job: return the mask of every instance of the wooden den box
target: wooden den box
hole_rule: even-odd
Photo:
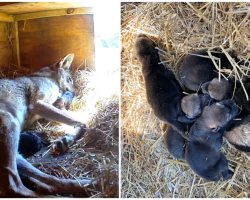
[[[10,67],[25,68],[34,71],[46,65],[56,62],[69,53],[75,53],[75,58],[73,64],[74,69],[83,68],[87,66],[90,68],[94,68],[94,31],[93,8],[85,5],[83,3],[55,2],[18,3],[4,2],[0,2],[0,63],[1,71],[10,70]]]

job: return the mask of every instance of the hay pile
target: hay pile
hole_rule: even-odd
[[[121,7],[122,33],[122,58],[121,103],[122,139],[121,143],[122,147],[122,183],[122,197],[242,197],[250,196],[250,159],[249,155],[238,151],[224,140],[222,152],[228,157],[230,167],[234,172],[234,176],[228,181],[220,181],[216,183],[206,181],[193,173],[186,163],[174,159],[169,155],[163,142],[164,125],[155,117],[146,100],[145,89],[140,64],[135,58],[133,47],[135,40],[137,34],[142,33],[147,34],[152,40],[158,44],[162,61],[166,65],[174,71],[179,60],[190,51],[202,49],[219,47],[224,51],[228,52],[232,50],[236,52],[241,60],[249,60],[250,56],[250,37],[249,33],[250,27],[250,3],[206,3],[123,3]]]
[[[119,119],[119,108],[118,95],[115,94],[109,98],[103,99],[92,99],[91,103],[93,112],[84,113],[84,110],[88,110],[86,106],[91,105],[86,101],[90,101],[89,96],[94,95],[95,89],[90,81],[93,79],[89,78],[95,76],[96,72],[82,71],[78,71],[75,76],[76,81],[77,95],[72,104],[70,110],[77,112],[80,118],[86,116],[86,123],[88,128],[96,128],[87,134],[85,134],[83,138],[77,141],[74,145],[70,147],[68,151],[61,155],[53,155],[52,149],[42,151],[28,159],[30,162],[44,172],[58,177],[78,179],[84,178],[97,179],[98,183],[97,187],[89,189],[88,191],[91,197],[118,197],[118,190],[119,186],[118,173],[119,143],[118,139]],[[57,139],[66,133],[70,133],[72,127],[67,126],[50,122],[37,122],[34,129],[45,133],[47,141],[52,141]]]

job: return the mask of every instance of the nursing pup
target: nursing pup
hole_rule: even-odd
[[[33,155],[42,149],[43,147],[48,146],[48,143],[44,143],[42,140],[40,133],[41,132],[33,132],[25,131],[20,134],[20,137],[18,151],[22,156],[26,158],[31,156]]]
[[[209,57],[201,57],[204,56],[208,56],[207,50],[203,49],[205,50],[196,51],[189,54],[182,59],[177,65],[177,75],[178,79],[183,86],[188,90],[193,91],[198,91],[203,83],[210,81],[217,76],[216,69],[212,61]],[[213,52],[212,55],[218,58],[220,58],[221,62],[221,67],[224,68],[230,68],[232,67],[230,63],[226,57],[223,53],[219,53]]]
[[[168,151],[174,158],[178,159],[185,160],[185,152],[186,140],[174,129],[173,129],[170,125],[164,135],[164,141],[168,150]]]
[[[182,110],[186,115],[186,117],[190,119],[194,119],[198,117],[202,112],[204,107],[210,104],[212,104],[212,99],[208,96],[210,95],[203,94],[193,93],[195,94],[190,94],[183,97],[181,101],[181,106]]]
[[[233,127],[229,130],[225,132],[224,137],[232,144],[238,149],[242,151],[249,152],[250,152],[250,116],[248,116],[236,122]]]
[[[218,181],[222,176],[224,180],[231,177],[232,173],[228,168],[228,163],[224,155],[220,151],[222,143],[223,133],[225,129],[232,120],[236,116],[238,112],[238,108],[234,102],[230,100],[225,100],[205,107],[202,114],[191,127],[189,136],[190,140],[187,145],[186,149],[185,156],[187,162],[190,166],[192,170],[200,176],[208,180],[213,181]]]
[[[163,64],[160,64],[160,60],[158,52],[155,47],[156,47],[152,40],[150,40],[147,36],[143,35],[139,35],[136,40],[135,47],[136,54],[142,66],[142,71],[145,82],[146,92],[148,102],[152,108],[156,116],[161,120],[169,124],[176,130],[181,134],[184,135],[185,125],[184,123],[190,123],[190,120],[186,118],[184,114],[181,110],[180,102],[182,97],[183,97],[182,90],[172,71],[165,68]]]
[[[201,89],[202,87],[202,92],[205,94],[209,94],[210,97],[218,101],[219,101],[232,98],[233,92],[233,86],[231,81],[223,78],[222,77],[219,81],[219,78],[213,78],[212,81],[202,84]]]

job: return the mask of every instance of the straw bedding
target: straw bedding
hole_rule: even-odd
[[[163,134],[166,130],[166,126],[155,117],[146,100],[145,90],[140,63],[136,60],[133,48],[135,40],[137,34],[142,33],[147,34],[154,41],[158,44],[160,56],[163,63],[175,72],[176,65],[181,58],[189,52],[195,50],[218,47],[222,52],[235,51],[241,60],[249,60],[250,56],[250,42],[249,37],[250,23],[249,19],[250,13],[250,3],[206,3],[123,3],[121,6],[122,65],[121,70],[121,103],[122,139],[121,143],[122,147],[122,169],[121,176],[122,197],[245,197],[250,196],[250,155],[237,150],[226,141],[224,139],[222,151],[226,156],[229,161],[229,166],[234,172],[232,179],[225,181],[220,181],[216,183],[207,181],[194,174],[185,162],[174,159],[167,151],[163,139]],[[233,71],[222,71],[221,75],[229,75]],[[250,69],[246,63],[245,72]],[[236,79],[241,79],[236,74]],[[236,63],[234,69],[237,70]]]
[[[97,186],[87,189],[88,193],[91,197],[118,197],[119,195],[118,165],[119,151],[119,104],[118,95],[115,91],[111,92],[113,95],[105,98],[97,94],[96,84],[92,84],[97,73],[94,71],[80,70],[74,73],[74,78],[76,85],[76,95],[70,107],[70,110],[78,113],[79,117],[83,117],[85,116],[87,127],[96,129],[80,139],[64,153],[60,155],[55,155],[51,148],[45,148],[33,156],[28,159],[31,163],[45,173],[54,175],[58,177],[75,179],[77,180],[82,178],[97,179]],[[43,120],[40,120],[29,129],[41,132],[43,133],[43,140],[46,141],[52,142],[62,136],[66,133],[70,133],[73,129],[72,127]],[[5,71],[1,73],[1,78],[9,77],[13,77],[30,74],[30,70],[12,68],[8,73]],[[115,76],[119,76],[117,72],[111,72]],[[105,84],[97,84],[101,87],[105,86]]]
[[[94,76],[96,76],[96,71],[90,71],[80,70],[75,75],[77,94],[71,105],[70,110],[76,112],[80,112],[79,117],[85,116],[87,127],[96,129],[85,134],[83,138],[79,140],[66,152],[62,155],[54,155],[52,150],[41,152],[29,159],[33,164],[37,165],[38,168],[46,173],[55,175],[59,177],[78,179],[84,178],[97,179],[97,186],[88,190],[89,195],[92,197],[118,197],[118,190],[119,186],[118,173],[119,143],[118,139],[119,121],[119,111],[118,94],[105,98],[100,97],[94,99],[93,95],[98,96],[96,93],[96,89],[92,82]],[[46,133],[48,140],[52,141],[57,139],[66,133],[70,132],[70,126],[66,132],[64,126],[53,123],[42,124],[37,123],[36,129]],[[84,114],[84,110],[92,109],[93,111]]]

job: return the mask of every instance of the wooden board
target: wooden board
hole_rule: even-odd
[[[0,71],[4,70],[3,69],[3,68],[7,68],[9,67],[11,62],[12,62],[12,49],[9,42],[8,41],[8,25],[9,24],[0,22]]]
[[[25,20],[32,19],[43,18],[59,16],[71,15],[88,14],[93,14],[93,9],[88,7],[84,7],[86,8],[72,8],[56,10],[43,11],[37,12],[28,13],[15,15],[14,17],[15,21]],[[5,15],[7,15],[6,13]],[[1,14],[0,16],[1,18]]]
[[[82,0],[77,2],[76,1],[72,2],[27,2],[7,4],[5,3],[1,5],[0,3],[0,12],[6,13],[9,14],[22,14],[26,13],[35,12],[45,11],[61,9],[70,8],[90,7],[93,7],[93,3],[91,3],[91,1]]]
[[[0,13],[0,22],[14,22],[14,17],[11,15],[9,15],[5,13]]]
[[[58,17],[44,18],[21,21],[18,22],[20,55],[21,66],[34,69],[34,71],[46,65],[51,64],[56,62],[69,53],[75,53],[75,58],[73,64],[73,68],[78,68],[80,64],[86,61],[87,65],[94,68],[94,36],[93,15],[72,15],[70,16],[62,16]]]
[[[15,4],[19,2],[0,2],[0,6],[10,5],[11,4]]]

